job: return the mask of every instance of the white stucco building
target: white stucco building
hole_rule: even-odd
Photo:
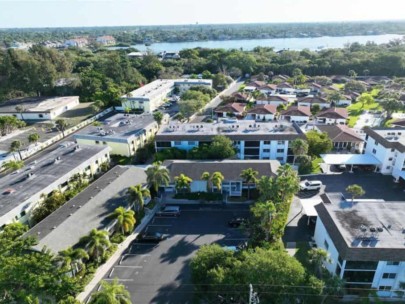
[[[403,238],[403,219],[405,215],[405,202],[387,202],[380,200],[357,200],[353,203],[343,198],[342,193],[329,193],[321,195],[322,203],[316,205],[317,219],[314,237],[317,247],[327,251],[330,259],[324,266],[330,273],[338,276],[344,280],[347,288],[369,289],[376,289],[379,296],[390,297],[401,296],[395,292],[401,290],[401,284],[405,279],[405,250]]]
[[[405,129],[401,127],[391,128],[373,128],[373,129],[366,127],[364,130],[366,134],[365,141],[366,141],[365,148],[365,153],[372,155],[380,161],[379,171],[383,174],[392,175],[396,180],[405,179]]]
[[[69,181],[76,173],[85,174],[90,177],[100,172],[100,165],[105,162],[109,162],[110,158],[109,154],[110,148],[107,146],[80,146],[72,142],[68,142],[64,147],[59,147],[45,156],[35,161],[35,163],[26,166],[16,172],[6,175],[0,179],[0,190],[1,194],[0,205],[0,226],[7,224],[13,221],[19,221],[23,223],[29,222],[31,212],[44,197],[46,197],[56,190],[65,191]]]
[[[14,116],[22,120],[53,120],[63,113],[74,108],[79,105],[79,96],[66,96],[62,97],[31,97],[8,100],[0,103],[0,116]]]
[[[213,123],[192,123],[184,124],[174,123],[163,126],[155,136],[156,151],[160,151],[172,147],[187,151],[204,144],[209,144],[216,135],[224,135],[233,141],[239,159],[264,159],[277,160],[282,163],[286,163],[289,157],[292,157],[292,151],[289,150],[289,143],[297,138],[305,138],[301,129],[295,124],[283,121],[281,122],[258,122],[250,120],[233,120],[229,119]]]
[[[122,109],[141,110],[146,113],[151,113],[160,106],[165,103],[166,99],[172,94],[175,88],[178,88],[180,94],[195,86],[203,86],[212,87],[212,79],[158,79],[122,96],[121,99]]]

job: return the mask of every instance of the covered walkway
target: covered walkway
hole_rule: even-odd
[[[379,165],[382,163],[372,155],[368,154],[322,154],[321,157],[326,165],[330,166],[331,165],[347,165],[351,166],[350,168],[350,172],[353,172],[353,166],[362,166],[360,165],[369,166],[375,166],[375,173],[377,170]]]

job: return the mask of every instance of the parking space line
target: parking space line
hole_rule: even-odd
[[[147,257],[152,255],[149,254],[125,254],[122,256],[140,256]]]
[[[157,225],[153,224],[152,225],[148,225],[148,227],[172,227],[172,225],[159,225],[155,224]]]
[[[105,278],[107,279],[102,279],[106,281],[111,281],[116,280],[124,282],[129,281],[131,282],[135,280],[133,279],[127,279],[113,278],[114,279],[110,278]]]
[[[218,241],[240,241],[249,240],[249,238],[227,238],[223,239]]]
[[[114,268],[118,267],[125,268],[133,268],[142,269],[143,267],[144,266],[139,266],[125,265],[117,265],[115,266],[114,267]]]

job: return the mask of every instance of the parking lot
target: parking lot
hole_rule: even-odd
[[[238,216],[248,217],[249,213],[249,206],[245,205],[231,206],[225,206],[181,205],[181,215],[177,217],[154,217],[146,228],[148,232],[156,232],[167,234],[168,238],[158,244],[138,242],[133,242],[128,250],[121,256],[121,260],[111,269],[105,279],[110,280],[117,278],[130,291],[133,304],[160,303],[192,303],[199,296],[194,294],[190,279],[189,262],[199,247],[205,244],[217,243],[223,246],[236,246],[248,239],[241,229],[228,227],[227,222],[232,218]]]

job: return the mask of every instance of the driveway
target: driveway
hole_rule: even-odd
[[[134,242],[122,256],[121,261],[112,268],[105,279],[110,280],[116,278],[125,285],[131,294],[131,299],[134,304],[159,303],[180,303],[184,304],[191,303],[199,296],[194,294],[194,289],[191,283],[189,264],[190,260],[201,245],[217,243],[223,246],[235,246],[248,239],[241,229],[227,227],[227,221],[236,216],[249,216],[249,206],[219,206],[181,205],[181,215],[177,217],[155,217],[147,227],[148,232],[159,232],[169,235],[168,239],[156,244]]]

